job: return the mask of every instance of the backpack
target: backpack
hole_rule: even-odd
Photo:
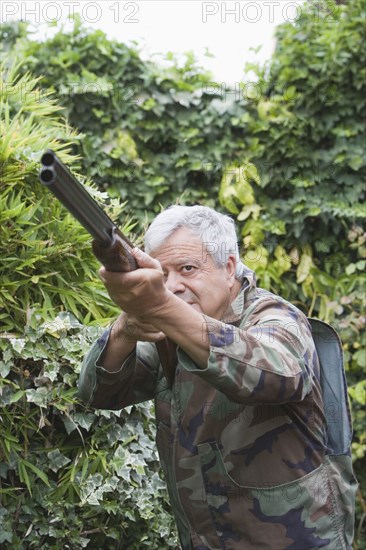
[[[349,453],[352,439],[352,423],[347,390],[347,386],[344,368],[342,347],[340,339],[336,331],[329,324],[314,318],[308,318],[312,329],[312,333],[320,364],[320,380],[324,405],[324,412],[327,423],[327,435],[328,439],[327,444],[330,455],[340,455]]]

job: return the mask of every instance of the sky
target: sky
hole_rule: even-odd
[[[53,20],[65,24],[73,13],[78,13],[87,26],[104,30],[110,38],[115,38],[124,42],[137,41],[145,58],[162,59],[159,55],[170,51],[180,54],[186,51],[193,51],[202,66],[212,71],[215,82],[222,82],[233,85],[243,78],[245,62],[263,62],[271,57],[274,47],[274,32],[276,25],[284,21],[295,21],[300,16],[304,0],[246,0],[240,1],[162,0],[99,0],[95,1],[83,0],[54,0],[22,1],[2,0],[0,7],[1,22],[7,22],[12,19],[22,19],[38,29],[38,36],[42,37],[50,35],[53,31],[45,26]],[[207,57],[208,50],[213,57]]]

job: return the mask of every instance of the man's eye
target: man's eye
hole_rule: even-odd
[[[187,266],[183,266],[183,268],[182,268],[184,272],[190,272],[194,270],[194,266],[190,265],[185,265]]]

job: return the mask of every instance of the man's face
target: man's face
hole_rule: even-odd
[[[185,228],[178,228],[167,241],[151,254],[160,262],[165,276],[165,283],[168,289],[198,311],[216,319],[221,319],[234,297],[235,275],[235,257],[230,256],[226,266],[221,268],[217,267],[200,239],[189,230]]]

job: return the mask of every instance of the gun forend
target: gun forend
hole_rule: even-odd
[[[131,271],[137,268],[136,260],[131,253],[133,245],[129,239],[123,235],[113,222],[91,196],[83,186],[71,173],[52,150],[47,150],[41,157],[40,181],[49,188],[52,192],[67,209],[93,237],[93,253],[109,271]]]

